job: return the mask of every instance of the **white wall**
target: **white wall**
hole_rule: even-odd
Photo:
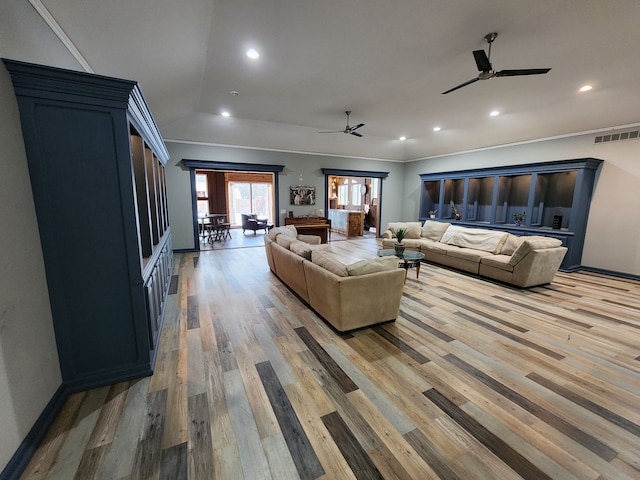
[[[395,162],[282,152],[172,142],[168,141],[167,145],[171,158],[167,172],[167,187],[170,221],[174,249],[195,249],[193,234],[193,218],[189,172],[182,164],[183,159],[257,164],[284,165],[284,169],[279,176],[279,210],[294,211],[295,215],[306,214],[325,208],[324,176],[321,169],[328,168],[389,172],[389,176],[383,181],[382,218],[382,225],[402,218],[405,197],[404,188],[404,164]],[[304,185],[316,186],[316,206],[292,206],[289,201],[289,185],[299,185],[299,174],[303,175]]]
[[[595,134],[583,135],[536,142],[513,146],[500,147],[473,152],[456,154],[412,162],[406,165],[405,183],[409,200],[406,205],[405,216],[417,218],[419,213],[420,185],[419,174],[528,163],[589,157],[601,159],[604,163],[597,178],[590,209],[582,261],[584,266],[636,275],[640,275],[640,223],[636,219],[640,210],[640,140],[630,140],[599,144],[594,143]]]
[[[1,472],[61,384],[61,377],[54,335],[41,250],[16,100],[8,73],[0,63],[0,164],[2,171],[0,178],[0,268],[0,406],[0,470]],[[3,0],[0,4],[0,57],[78,69],[78,65],[27,2],[15,0]]]

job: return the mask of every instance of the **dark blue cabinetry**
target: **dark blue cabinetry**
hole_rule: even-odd
[[[436,219],[454,222],[466,226],[491,229],[498,229],[518,235],[544,235],[560,239],[568,250],[561,267],[564,271],[580,268],[589,209],[597,171],[603,161],[592,157],[559,161],[419,175],[421,180],[420,221],[431,218],[430,212],[435,212]]]
[[[168,219],[164,173],[168,153],[136,82],[13,61],[3,60],[10,73],[18,102],[41,241],[63,381],[72,392],[152,374],[158,330],[161,324],[172,267],[171,237]]]

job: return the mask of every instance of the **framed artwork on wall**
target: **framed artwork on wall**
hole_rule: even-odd
[[[290,186],[290,205],[315,205],[316,201],[316,188],[311,186]]]

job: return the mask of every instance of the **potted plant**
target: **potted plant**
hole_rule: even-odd
[[[396,239],[396,243],[394,246],[397,255],[401,255],[404,251],[405,247],[402,243],[403,240],[406,236],[408,232],[406,228],[400,228],[394,229],[390,229],[392,233]]]
[[[432,219],[436,217],[437,211],[433,210],[431,210],[430,212],[429,210],[429,215]]]
[[[515,212],[513,215],[515,223],[518,226],[524,225],[526,216],[526,211],[522,211],[524,212]]]

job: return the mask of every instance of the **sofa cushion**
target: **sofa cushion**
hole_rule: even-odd
[[[529,253],[534,250],[559,247],[563,244],[561,240],[549,237],[535,236],[525,237],[525,238],[519,247],[514,252],[511,256],[509,263],[514,266],[518,263]]]
[[[455,245],[460,247],[486,251],[492,253],[501,252],[502,246],[508,235],[507,232],[489,230],[472,228],[468,228],[451,225],[444,233],[440,241],[450,245]]]
[[[387,230],[391,230],[395,231],[399,228],[403,228],[407,229],[407,234],[404,238],[411,239],[419,239],[421,236],[422,226],[421,222],[396,222],[392,223],[388,223]],[[392,236],[395,237],[395,234]]]
[[[460,249],[460,247],[439,242],[430,241],[425,239],[426,240],[422,240],[420,251],[424,253],[425,252],[429,252],[438,253],[444,255],[446,255],[448,251]]]
[[[310,244],[303,241],[294,240],[296,241],[291,241],[289,249],[294,253],[303,257],[307,259],[307,260],[311,260],[311,255],[313,250],[321,250],[330,251],[330,244]]]
[[[509,233],[502,247],[500,254],[507,255],[512,255],[515,250],[519,247],[526,237],[514,235]]]
[[[422,228],[421,237],[437,242],[440,241],[442,237],[445,232],[451,225],[450,223],[427,220]]]
[[[513,272],[513,266],[509,262],[512,256],[501,254],[497,254],[495,255],[491,255],[484,257],[480,260],[481,264],[493,267],[502,270],[509,272]]]
[[[456,249],[451,249],[447,251],[447,255],[452,257],[459,258],[477,263],[479,263],[483,257],[492,256],[492,253],[481,250],[474,249],[470,248],[460,248]]]
[[[356,276],[391,270],[398,268],[399,259],[394,256],[387,256],[378,258],[361,260],[347,266],[347,270],[350,276]]]
[[[323,250],[313,250],[311,254],[311,262],[338,276],[346,277],[349,276],[347,266],[343,263],[333,254],[329,251]]]

